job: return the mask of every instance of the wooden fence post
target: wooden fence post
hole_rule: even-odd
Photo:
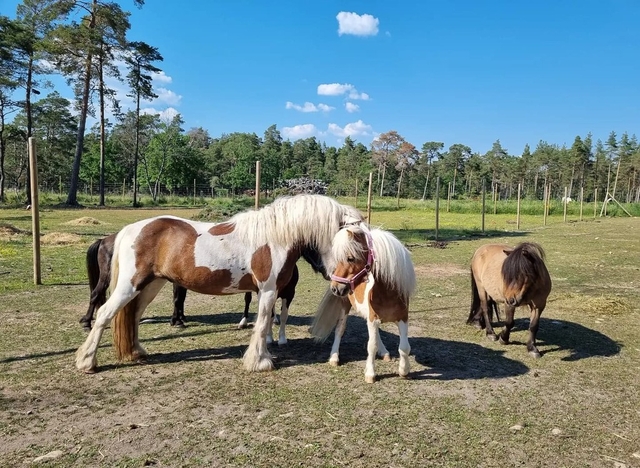
[[[42,285],[41,276],[40,239],[39,206],[38,179],[37,160],[35,142],[35,137],[29,137],[28,142],[28,147],[30,170],[31,209],[32,219],[32,234],[33,256],[33,277],[35,285]]]

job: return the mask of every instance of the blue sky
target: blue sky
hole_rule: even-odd
[[[261,136],[266,128],[275,123],[286,138],[315,136],[331,145],[339,145],[347,134],[368,145],[376,134],[395,129],[419,149],[426,140],[465,144],[484,154],[498,138],[509,153],[519,155],[527,142],[533,149],[539,140],[570,146],[577,134],[605,140],[611,131],[637,133],[640,122],[640,27],[640,2],[635,0],[509,1],[307,1],[193,0],[186,2],[149,0],[140,11],[130,1],[120,1],[123,8],[132,11],[130,39],[144,41],[159,48],[165,60],[160,66],[165,73],[155,81],[161,97],[147,106],[166,113],[180,112],[187,128],[202,126],[214,137],[235,131],[254,132]],[[1,13],[14,16],[16,1],[0,0]]]

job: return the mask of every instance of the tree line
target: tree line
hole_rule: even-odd
[[[18,6],[15,18],[0,16],[0,201],[5,199],[7,188],[29,196],[27,138],[34,136],[38,150],[40,182],[51,187],[63,180],[68,181],[67,205],[77,205],[78,184],[95,180],[103,206],[106,185],[132,181],[134,207],[142,190],[156,201],[163,190],[181,192],[194,184],[206,184],[214,192],[237,194],[255,188],[255,161],[261,161],[261,189],[277,191],[284,180],[301,177],[324,180],[332,194],[343,195],[366,191],[371,171],[376,195],[429,199],[435,195],[436,177],[453,198],[475,197],[485,188],[495,189],[501,198],[514,196],[520,183],[524,198],[541,198],[548,185],[554,196],[563,196],[565,186],[574,199],[584,190],[586,200],[592,198],[596,188],[602,199],[607,191],[623,202],[640,202],[640,146],[635,135],[610,133],[606,141],[592,141],[592,135],[576,136],[570,148],[540,141],[533,150],[527,144],[519,155],[509,154],[498,139],[484,155],[459,142],[446,148],[443,142],[427,141],[418,148],[393,130],[381,134],[368,147],[347,137],[340,147],[328,146],[314,137],[293,141],[285,140],[274,124],[260,136],[254,133],[234,133],[213,137],[202,127],[185,130],[182,115],[167,119],[141,112],[140,101],[156,97],[152,78],[163,58],[158,49],[144,42],[128,40],[129,16],[117,3],[95,0],[25,0]],[[46,86],[45,76],[53,72],[65,76],[75,92],[73,103],[54,91],[39,99]],[[135,108],[122,112],[115,91],[105,83],[110,76],[126,84]],[[86,130],[87,116],[95,117],[97,124]],[[105,117],[107,105],[113,110],[113,122]],[[143,7],[143,0],[134,0],[134,6]]]

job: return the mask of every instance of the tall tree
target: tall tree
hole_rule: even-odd
[[[73,85],[75,91],[79,117],[78,130],[74,160],[66,205],[77,205],[77,193],[81,160],[83,151],[87,116],[91,111],[91,86],[94,75],[94,59],[102,54],[101,48],[107,37],[116,41],[124,48],[126,33],[130,27],[129,16],[117,3],[94,0],[70,0],[64,3],[70,12],[76,12],[82,15],[80,21],[61,25],[50,32],[50,48],[55,66]],[[138,7],[144,4],[144,0],[133,0]]]
[[[433,162],[441,157],[444,146],[444,143],[440,142],[430,141],[423,144],[420,156],[420,165],[423,171],[426,171],[425,183],[422,198],[423,201],[426,196],[429,181],[431,173],[431,166]]]
[[[397,152],[400,146],[405,140],[397,131],[391,129],[391,131],[381,134],[371,143],[373,160],[378,165],[378,178],[380,190],[380,196],[382,196],[384,192],[384,185],[387,168],[389,164],[394,164],[397,160]]]
[[[143,42],[131,42],[129,45],[130,53],[125,56],[125,60],[129,71],[127,75],[127,79],[132,93],[128,95],[134,99],[136,104],[135,112],[136,118],[136,135],[134,152],[133,175],[134,179],[133,190],[133,206],[137,206],[138,178],[139,139],[140,127],[140,110],[141,100],[145,99],[149,100],[158,96],[153,92],[152,74],[161,70],[152,63],[164,60],[162,56],[158,51],[158,49]]]

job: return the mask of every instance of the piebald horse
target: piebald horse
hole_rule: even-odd
[[[111,263],[110,296],[98,311],[94,326],[76,354],[76,367],[85,372],[95,372],[97,365],[97,351],[103,332],[112,320],[113,342],[118,360],[142,360],[147,354],[139,342],[138,331],[139,321],[145,309],[166,282],[170,281],[187,289],[205,294],[222,295],[257,291],[259,301],[257,318],[249,346],[243,357],[244,367],[249,371],[264,371],[273,369],[272,357],[267,348],[266,338],[272,310],[279,290],[285,287],[291,279],[293,268],[305,248],[316,250],[328,272],[332,265],[331,248],[334,235],[345,225],[361,222],[363,217],[357,209],[339,203],[328,196],[303,194],[291,197],[282,197],[258,210],[239,213],[223,223],[216,224],[193,221],[170,216],[161,216],[140,221],[126,226],[116,235]]]
[[[110,267],[116,235],[112,234],[104,238],[98,239],[87,249],[86,260],[90,291],[90,299],[87,311],[79,321],[86,331],[90,331],[94,314],[100,306],[106,302],[106,296],[110,281]],[[278,345],[287,344],[286,333],[286,324],[289,308],[295,295],[295,289],[299,278],[298,265],[294,265],[290,282],[283,288],[279,290],[277,298],[281,300],[281,315],[282,321],[279,333]],[[186,299],[187,289],[174,282],[173,287],[173,314],[170,320],[172,326],[181,327],[185,326],[184,304]],[[320,257],[316,250],[307,248],[302,251],[302,256],[311,266],[314,272],[322,274],[325,278],[329,279]],[[248,323],[248,313],[252,298],[252,292],[245,292],[245,305],[243,316],[237,328],[246,328]],[[267,338],[268,343],[273,341],[272,327],[269,327]],[[279,324],[278,318],[273,310],[272,315],[272,323]]]
[[[471,269],[472,302],[467,323],[479,322],[481,326],[486,327],[486,336],[492,340],[498,339],[492,327],[489,311],[491,302],[505,303],[505,327],[499,336],[501,343],[508,344],[511,330],[514,324],[515,307],[528,304],[531,313],[527,349],[530,355],[537,358],[541,356],[536,346],[536,337],[539,326],[539,319],[545,307],[552,285],[550,276],[544,262],[545,255],[541,246],[535,243],[525,242],[513,247],[503,244],[486,244],[477,249],[472,258]]]
[[[329,362],[333,365],[339,365],[339,345],[344,332],[350,307],[367,320],[368,334],[368,354],[365,370],[365,382],[370,383],[376,382],[374,365],[376,353],[380,354],[385,360],[389,360],[389,353],[380,339],[379,330],[380,323],[396,322],[399,332],[399,375],[403,377],[408,375],[410,367],[409,360],[410,346],[408,340],[408,323],[409,301],[416,287],[415,271],[409,252],[395,236],[387,231],[376,229],[369,230],[362,224],[358,226],[349,226],[336,234],[332,250],[336,266],[331,276],[331,284],[318,309],[310,332],[319,340],[325,340],[335,326],[336,328]]]

